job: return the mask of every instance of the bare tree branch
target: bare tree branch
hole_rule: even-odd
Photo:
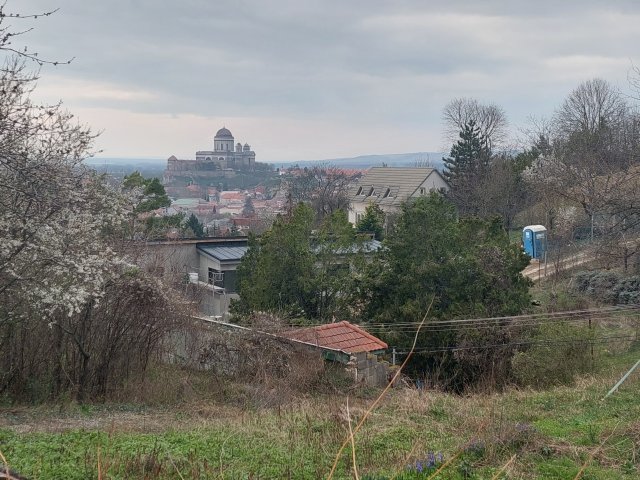
[[[42,17],[49,17],[55,13],[60,9],[56,9],[40,13],[23,15],[18,13],[10,12],[6,12],[6,1],[0,5],[0,50],[16,55],[24,59],[35,62],[40,66],[47,64],[56,66],[58,65],[69,64],[73,61],[75,57],[63,61],[44,59],[39,56],[38,52],[30,51],[27,46],[21,47],[17,47],[13,45],[15,39],[24,35],[33,30],[33,26],[22,30],[12,30],[12,26],[7,24],[7,19],[24,20],[37,20]]]
[[[444,126],[444,134],[447,141],[454,144],[458,138],[459,132],[468,124],[473,121],[481,134],[486,140],[491,149],[499,147],[507,141],[508,131],[508,123],[506,114],[502,108],[494,104],[485,105],[480,103],[475,99],[462,97],[454,99],[445,106],[442,115]]]

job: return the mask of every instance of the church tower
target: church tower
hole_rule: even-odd
[[[234,151],[234,138],[230,131],[224,127],[218,131],[214,138],[214,152],[222,153],[223,152],[230,153]]]

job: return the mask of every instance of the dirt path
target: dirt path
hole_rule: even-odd
[[[554,274],[556,270],[556,264],[548,261],[546,265],[533,259],[529,266],[524,269],[523,275],[535,281],[537,281]],[[559,270],[566,270],[591,261],[594,259],[590,252],[581,252],[561,260],[558,266]]]
[[[0,428],[5,428],[18,433],[46,432],[51,433],[63,432],[69,430],[133,431],[140,432],[151,432],[165,430],[169,424],[178,424],[175,414],[164,412],[150,412],[146,413],[134,412],[123,412],[99,413],[86,415],[82,414],[61,415],[51,412],[47,416],[32,412],[0,411]]]

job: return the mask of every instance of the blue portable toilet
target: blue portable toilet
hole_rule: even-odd
[[[532,258],[536,259],[540,259],[544,258],[547,247],[546,228],[541,225],[531,225],[524,228],[522,238],[524,251]]]

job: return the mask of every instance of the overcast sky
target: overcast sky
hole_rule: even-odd
[[[16,27],[31,26],[35,28],[15,43],[29,46],[45,58],[59,60],[76,57],[70,66],[43,67],[36,98],[48,101],[61,99],[83,122],[103,132],[97,142],[103,156],[122,157],[194,158],[194,150],[211,148],[214,133],[224,125],[231,130],[237,141],[250,143],[260,161],[320,159],[370,154],[449,150],[442,138],[441,109],[452,98],[466,96],[503,106],[515,131],[530,115],[548,116],[578,83],[599,76],[628,92],[627,76],[633,64],[640,65],[640,1],[488,1],[270,0],[9,0],[7,9],[26,14],[61,8],[55,15],[33,21],[10,21]]]

